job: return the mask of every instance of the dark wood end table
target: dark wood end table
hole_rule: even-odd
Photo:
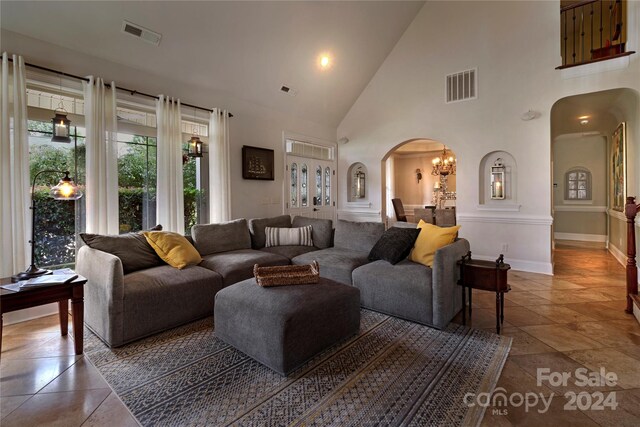
[[[72,310],[75,353],[78,355],[83,353],[83,327],[84,305],[83,288],[88,279],[79,276],[69,283],[64,284],[39,287],[18,291],[12,291],[0,287],[0,353],[1,351],[3,314],[9,312],[57,302],[58,305],[61,335],[66,336],[68,332],[68,300],[71,300]],[[1,278],[0,285],[11,284],[11,278]]]
[[[500,328],[504,318],[504,294],[511,289],[507,282],[507,273],[510,268],[510,264],[505,264],[502,253],[495,262],[491,261],[472,260],[470,251],[457,262],[460,267],[460,277],[458,284],[462,286],[463,316],[463,324],[466,324],[466,309],[465,288],[468,288],[469,306],[469,316],[471,316],[472,308],[472,289],[484,290],[496,293],[496,329],[498,334],[500,334]]]

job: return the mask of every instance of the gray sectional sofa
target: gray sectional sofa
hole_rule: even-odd
[[[84,245],[77,254],[76,271],[88,279],[85,289],[85,324],[110,346],[115,347],[212,314],[215,294],[222,289],[253,276],[253,265],[270,266],[293,264],[307,264],[314,260],[320,264],[320,276],[359,288],[363,307],[440,328],[444,327],[461,308],[461,295],[456,284],[457,274],[456,261],[468,251],[469,245],[465,239],[460,239],[436,252],[433,269],[405,260],[396,265],[383,261],[369,262],[368,253],[385,230],[382,223],[363,223],[338,220],[334,232],[331,220],[283,216],[270,218],[242,219],[220,224],[197,225],[192,228],[192,242],[203,258],[199,265],[177,270],[165,264],[158,258],[157,264],[145,262],[139,270],[121,250],[115,251],[118,255]],[[300,227],[311,225],[314,246],[285,246],[265,247],[265,227]],[[101,236],[113,239],[110,247],[117,246],[121,237],[122,244],[132,248],[130,236]]]

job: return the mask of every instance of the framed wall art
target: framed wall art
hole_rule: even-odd
[[[626,123],[622,122],[615,130],[612,137],[612,181],[611,186],[613,194],[612,201],[612,209],[619,211],[623,211],[625,206],[627,189],[626,184]]]
[[[242,146],[242,175],[244,179],[263,180],[274,180],[274,150],[249,146]]]

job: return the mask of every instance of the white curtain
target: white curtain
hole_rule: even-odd
[[[111,82],[110,87],[106,87],[102,79],[89,76],[89,82],[83,82],[85,109],[86,143],[86,231],[90,233],[105,234],[119,234],[118,185],[117,154],[117,127],[116,90],[115,83]]]
[[[26,78],[25,65],[22,56],[13,55],[11,65],[7,54],[3,52],[0,94],[1,101],[0,114],[0,219],[0,277],[7,277],[26,269],[30,263],[30,248],[28,241],[31,237],[31,219],[29,189],[29,175]]]
[[[209,200],[210,210],[210,223],[227,221],[231,219],[230,186],[230,159],[229,136],[229,113],[225,110],[214,109],[210,116],[209,127],[209,164],[210,196]]]
[[[157,127],[157,194],[156,198],[157,222],[162,225],[164,230],[173,231],[184,235],[184,198],[183,189],[182,142],[180,100],[161,95],[156,103]]]

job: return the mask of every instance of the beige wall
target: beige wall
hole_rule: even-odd
[[[434,184],[438,181],[438,177],[431,175],[432,165],[432,159],[441,152],[434,152],[421,155],[396,155],[394,158],[394,192],[396,197],[402,200],[404,205],[428,205],[432,204],[432,200]],[[449,191],[455,191],[456,183],[455,175],[448,177],[448,187]],[[416,176],[416,169],[420,169],[422,173],[422,180],[418,183]]]
[[[553,145],[554,162],[553,166],[554,186],[554,233],[584,234],[606,236],[607,174],[607,140],[602,136],[573,136],[556,138]],[[582,167],[588,169],[592,175],[592,200],[578,202],[565,199],[565,175],[567,171],[576,167]],[[567,237],[556,234],[557,239]],[[581,239],[575,235],[574,239]],[[600,212],[595,212],[598,208]],[[603,236],[602,241],[606,240]]]
[[[594,235],[603,236],[602,241],[604,241],[607,233],[606,222],[606,212],[576,212],[556,211],[554,215],[554,233],[564,233],[584,235]],[[556,238],[563,238],[563,235],[556,235]],[[576,236],[576,240],[579,238]]]

